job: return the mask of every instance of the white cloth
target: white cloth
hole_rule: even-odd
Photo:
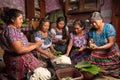
[[[37,41],[42,40],[43,42],[41,46],[40,47],[40,48],[45,49],[49,48],[51,46],[52,42],[50,44],[46,45],[44,44],[44,40],[40,39],[39,37],[35,37],[36,42]]]
[[[59,40],[57,39],[62,39],[63,35],[62,37],[62,33],[61,35],[58,35],[55,28],[52,28],[51,31],[51,33],[55,35],[54,39]],[[68,27],[67,26],[65,27],[66,31],[68,31]]]
[[[51,76],[50,70],[49,72],[47,68],[38,67],[40,68],[35,69],[33,75],[30,76],[30,80],[48,80],[52,77]]]
[[[72,60],[68,57],[64,55],[61,55],[61,56],[54,59],[53,62],[55,62],[57,64],[72,64],[71,61]]]

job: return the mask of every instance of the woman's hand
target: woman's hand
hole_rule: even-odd
[[[90,39],[89,41],[89,45],[90,49],[94,49],[93,50],[100,48],[95,44],[93,39]]]
[[[43,40],[40,40],[35,42],[36,44],[36,48],[40,46],[41,46],[44,41]]]
[[[97,49],[99,49],[99,47],[94,44],[90,44],[90,48],[94,50]]]
[[[93,44],[94,42],[93,38],[92,40],[91,38],[89,41],[89,44]]]
[[[77,51],[82,51],[87,48],[86,47],[86,46],[82,47]]]
[[[94,50],[99,49],[99,47],[95,45],[92,49]]]
[[[61,39],[57,40],[59,41],[63,44],[67,43],[66,42],[66,39]]]
[[[51,53],[49,53],[49,57],[53,59],[57,57]]]
[[[55,49],[51,49],[51,52],[55,52],[56,50]]]
[[[69,56],[69,54],[67,53],[63,54],[66,56]]]

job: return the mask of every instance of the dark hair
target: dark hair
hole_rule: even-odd
[[[41,18],[39,25],[36,30],[38,31],[41,30],[42,27],[45,22],[49,22],[50,23],[49,19],[45,18],[43,18],[42,20]]]
[[[76,20],[78,21],[74,21],[73,26],[78,25],[84,29],[85,27],[84,26],[84,22],[81,20]]]
[[[64,21],[65,23],[64,27],[62,29],[62,35],[64,40],[67,36],[66,31],[65,25],[66,27],[66,21],[64,17],[58,17],[57,22],[56,20],[57,24],[58,27],[58,23],[61,21]]]
[[[17,9],[11,9],[7,7],[3,10],[3,13],[1,15],[1,19],[8,25],[13,23],[12,20],[12,19],[16,19],[20,14],[23,14],[23,12]]]
[[[63,17],[58,17],[56,22],[59,23],[60,21],[64,21],[65,23],[65,18]]]

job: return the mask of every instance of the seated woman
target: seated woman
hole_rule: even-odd
[[[120,78],[120,55],[115,47],[115,42],[116,44],[115,40],[116,32],[113,26],[113,25],[106,23],[103,22],[101,15],[99,12],[94,12],[92,15],[91,20],[93,27],[90,31],[89,33],[90,39],[89,43],[90,42],[91,49],[93,50],[89,58],[89,61],[93,64],[94,64],[107,71],[107,73],[110,77],[110,75],[115,77]]]
[[[4,10],[4,11],[1,18],[6,24],[6,26],[3,30],[0,36],[1,40],[1,43],[4,50],[4,54],[3,58],[5,63],[7,75],[8,80],[26,80],[27,74],[30,71],[28,70],[33,70],[39,67],[42,67],[43,66],[42,62],[37,60],[33,55],[31,51],[35,49],[41,45],[42,43],[42,41],[41,40],[34,43],[32,43],[28,42],[27,38],[26,37],[23,33],[22,31],[21,33],[21,28],[20,30],[23,20],[23,13],[20,11],[16,9],[6,9],[8,10]],[[6,80],[5,78],[1,77],[1,74],[0,76],[0,80]]]
[[[81,21],[76,21],[73,23],[74,31],[73,33],[70,33],[70,38],[66,53],[65,55],[68,56],[70,55],[71,61],[72,59],[73,64],[77,64],[75,63],[79,62],[83,60],[86,60],[88,58],[89,54],[89,53],[86,48],[87,44],[88,36],[87,31],[84,30],[83,22]]]
[[[60,51],[63,53],[67,52],[66,51],[68,39],[68,33],[69,35],[68,28],[69,27],[65,26],[65,21],[64,17],[59,17],[57,20],[57,24],[56,28],[52,28],[51,30],[52,36],[52,40],[54,41],[52,41],[54,45],[55,50]]]
[[[52,45],[52,37],[49,31],[49,29],[50,23],[48,19],[43,19],[40,21],[40,25],[38,27],[38,31],[36,31],[33,35],[34,41],[36,42],[40,40],[44,41],[43,42],[41,46],[40,46],[36,49],[37,51],[38,58],[39,56],[41,60],[41,57],[43,61],[46,59],[51,58],[55,58],[55,56],[50,52],[55,51],[54,47]]]

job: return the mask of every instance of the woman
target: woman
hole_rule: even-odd
[[[43,40],[43,42],[41,46],[40,46],[36,49],[38,53],[37,54],[39,58],[40,56],[43,60],[49,58],[55,58],[55,56],[50,52],[54,51],[55,51],[55,50],[52,45],[52,37],[49,31],[50,23],[48,19],[42,19],[38,28],[38,31],[33,34],[33,37],[36,42],[39,40]]]
[[[68,56],[70,55],[71,61],[72,59],[73,64],[77,64],[75,63],[79,62],[83,60],[86,60],[87,59],[89,54],[86,49],[88,36],[87,31],[84,30],[83,22],[81,21],[76,21],[73,23],[74,31],[73,33],[70,33],[70,38],[66,53],[65,55]]]
[[[65,21],[64,17],[59,17],[57,20],[57,27],[56,28],[52,28],[51,30],[52,36],[53,41],[52,41],[54,45],[55,50],[60,51],[63,53],[67,52],[66,51],[66,50],[68,43],[68,37],[69,31],[68,33],[68,28],[69,27],[65,26]]]
[[[3,58],[6,66],[6,70],[8,75],[8,79],[11,80],[26,80],[26,76],[29,70],[33,70],[37,68],[38,67],[42,67],[43,64],[39,61],[32,55],[31,51],[35,49],[42,44],[42,41],[39,41],[35,43],[29,43],[26,37],[21,31],[20,29],[23,22],[23,13],[20,11],[16,9],[7,9],[9,10],[5,10],[4,13],[1,18],[2,18],[2,19],[6,24],[6,26],[1,35],[2,42],[1,42],[3,46],[2,46],[4,50],[5,53],[4,54]],[[3,78],[2,80],[4,80]]]
[[[120,58],[119,53],[116,51],[115,46],[115,42],[116,44],[115,40],[116,32],[113,26],[113,25],[106,23],[104,23],[101,16],[99,12],[95,12],[92,14],[91,21],[93,26],[93,30],[92,28],[89,33],[90,39],[90,46],[92,46],[91,49],[93,50],[89,59],[89,61],[93,64],[97,65],[101,68],[107,71],[109,72],[107,74],[112,76],[120,78]]]

